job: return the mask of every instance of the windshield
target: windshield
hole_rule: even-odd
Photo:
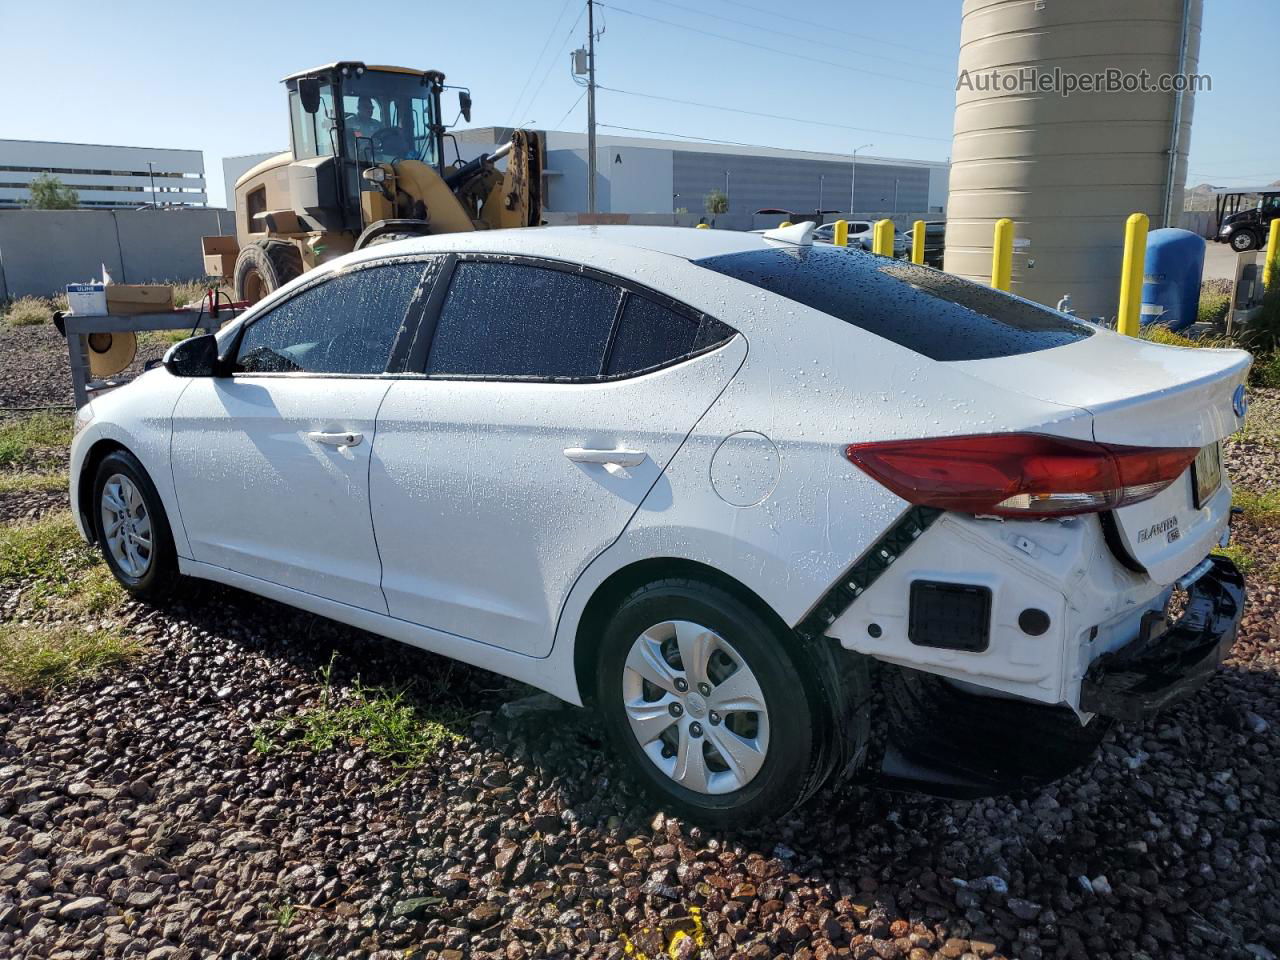
[[[431,132],[435,121],[430,83],[418,75],[366,70],[363,75],[343,79],[341,108],[350,156],[363,164],[369,164],[414,159],[434,166],[437,160],[435,138]]]

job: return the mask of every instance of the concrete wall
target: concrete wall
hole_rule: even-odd
[[[98,278],[104,265],[115,282],[141,283],[156,280],[187,280],[204,276],[200,237],[234,232],[234,219],[230,211],[214,209],[160,211],[66,211],[0,210],[0,300],[28,295],[45,296],[62,290],[66,284]]]
[[[1179,225],[1183,229],[1189,230],[1207,239],[1213,240],[1216,236],[1215,229],[1217,225],[1217,218],[1216,211],[1183,211]]]

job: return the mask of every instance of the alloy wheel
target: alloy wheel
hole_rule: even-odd
[[[123,573],[133,579],[141,579],[149,570],[153,557],[153,532],[150,513],[144,500],[134,481],[122,474],[111,474],[103,486],[100,505],[104,540],[112,558]]]
[[[745,787],[758,774],[767,756],[770,729],[768,711],[760,684],[744,658],[729,642],[711,629],[691,621],[673,620],[652,625],[635,639],[625,661],[622,686],[626,716],[633,735],[652,763],[677,784],[701,794],[725,794]]]

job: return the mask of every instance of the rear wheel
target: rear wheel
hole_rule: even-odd
[[[607,627],[600,652],[595,699],[615,744],[632,771],[664,805],[686,817],[712,825],[731,826],[781,814],[802,802],[820,785],[826,773],[824,748],[831,734],[831,717],[817,678],[805,675],[805,659],[786,630],[768,621],[727,589],[693,580],[671,579],[649,584],[628,595]]]
[[[132,454],[121,450],[108,454],[97,467],[93,487],[92,515],[97,541],[109,568],[119,583],[132,595],[154,601],[169,593],[179,580],[177,556],[163,504],[144,468]]]
[[[255,303],[303,273],[304,267],[300,253],[294,244],[281,240],[259,239],[245,246],[237,257],[234,273],[234,287],[237,300]]]
[[[1251,231],[1247,230],[1243,230],[1232,235],[1230,242],[1231,248],[1237,252],[1246,252],[1256,247],[1256,241]]]

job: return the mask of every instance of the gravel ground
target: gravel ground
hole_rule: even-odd
[[[128,603],[117,616],[151,651],[130,665],[46,697],[0,694],[0,957],[360,957],[486,958],[621,957],[625,941],[653,960],[670,944],[676,957],[698,954],[698,932],[707,956],[817,960],[832,958],[1273,958],[1280,950],[1280,657],[1278,588],[1256,579],[1242,633],[1227,664],[1201,693],[1147,725],[1117,727],[1093,764],[1042,791],[974,802],[943,801],[858,788],[820,794],[794,817],[729,836],[663,817],[621,774],[589,713],[555,705],[508,681],[233,590],[204,584],[164,609]],[[319,753],[260,751],[254,737],[261,724],[320,703],[319,672],[336,652],[333,690],[423,678],[409,697],[424,710],[465,710],[456,739],[407,776],[354,744]],[[1275,482],[1274,462],[1237,442],[1228,453],[1230,469]],[[1240,540],[1275,555],[1280,530],[1248,527]],[[0,620],[12,615],[13,593],[0,596]]]
[[[50,322],[44,325],[25,327],[10,327],[0,323],[0,410],[26,406],[71,405],[73,400],[66,341]],[[121,376],[127,378],[137,375],[150,360],[162,357],[168,344],[143,342],[139,344],[135,359]]]

